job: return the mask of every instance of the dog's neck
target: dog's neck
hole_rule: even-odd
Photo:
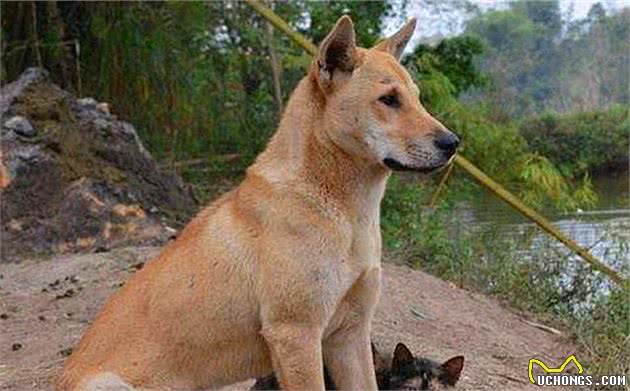
[[[277,183],[285,182],[289,186],[297,180],[311,184],[313,189],[328,201],[338,202],[361,215],[378,213],[380,203],[390,171],[384,167],[350,155],[332,141],[325,130],[326,124],[324,119],[325,103],[324,97],[313,79],[307,75],[298,85],[288,103],[279,127],[266,148],[248,172],[263,176],[267,180]]]

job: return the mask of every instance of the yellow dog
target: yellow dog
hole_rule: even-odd
[[[420,105],[417,87],[398,61],[415,28],[415,20],[408,22],[399,32],[370,49],[356,47],[352,21],[344,15],[323,41],[307,75],[301,80],[290,99],[277,132],[239,186],[202,210],[156,260],[134,275],[120,291],[111,297],[67,361],[57,384],[58,390],[194,389],[220,386],[276,372],[283,389],[316,390],[324,389],[323,362],[339,389],[376,390],[376,384],[370,346],[371,321],[379,295],[381,246],[379,207],[391,170],[433,171],[446,164],[456,151],[459,140]]]

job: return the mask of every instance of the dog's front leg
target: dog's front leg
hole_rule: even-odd
[[[348,294],[345,300],[348,309],[339,328],[325,339],[323,343],[323,352],[324,362],[330,372],[337,389],[342,390],[377,390],[377,386],[370,340],[371,322],[378,298],[380,287],[380,268],[376,268],[367,272],[362,278],[357,281]]]
[[[270,348],[274,370],[283,390],[324,390],[324,382],[322,356],[322,329],[305,324],[280,324],[274,323],[263,327],[262,334]]]
[[[338,390],[377,390],[377,386],[369,336],[369,332],[365,328],[361,329],[347,329],[341,330],[328,338],[324,344],[324,359],[327,367]]]

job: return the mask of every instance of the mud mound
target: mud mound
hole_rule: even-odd
[[[51,82],[45,70],[30,68],[16,81],[1,88],[0,115],[2,119],[0,151],[0,176],[2,253],[0,261],[17,260],[26,255],[36,255],[103,250],[122,245],[161,243],[171,235],[180,222],[185,222],[196,209],[196,203],[190,190],[177,175],[159,171],[156,163],[141,143],[133,126],[110,114],[107,105],[90,98],[77,99]]]

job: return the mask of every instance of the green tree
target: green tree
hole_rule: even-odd
[[[412,55],[407,56],[403,62],[406,66],[413,63],[418,58],[426,57],[424,61],[430,61],[429,68],[439,70],[443,75],[447,77],[454,89],[453,93],[457,96],[471,87],[484,87],[487,81],[486,76],[482,74],[476,66],[475,61],[480,54],[483,53],[484,48],[481,40],[477,38],[469,36],[457,36],[459,37],[448,38],[441,41],[435,46],[421,44],[417,46]]]

